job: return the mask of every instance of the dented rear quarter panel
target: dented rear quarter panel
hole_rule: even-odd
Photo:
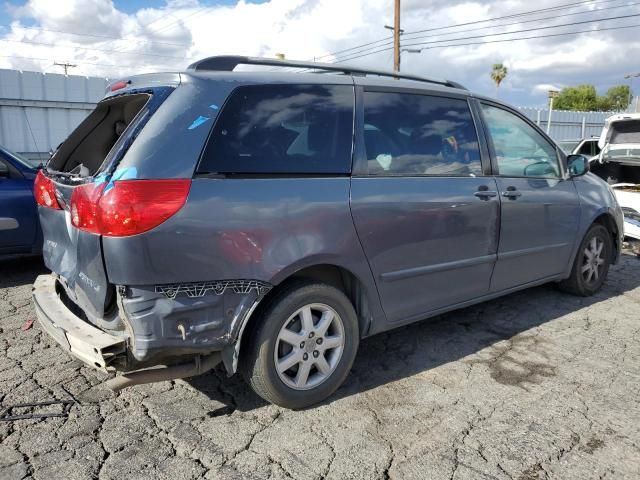
[[[350,177],[325,178],[247,178],[229,179],[197,178],[193,180],[187,202],[179,212],[157,228],[138,236],[117,238],[103,237],[103,246],[109,282],[121,285],[156,285],[223,280],[259,280],[276,286],[295,272],[308,266],[323,264],[336,265],[349,271],[361,281],[365,288],[373,318],[384,322],[384,317],[370,269],[356,233],[349,206]]]

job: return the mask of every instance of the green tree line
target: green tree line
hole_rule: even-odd
[[[619,85],[609,88],[604,95],[598,95],[594,86],[589,84],[585,84],[576,86],[563,88],[554,100],[554,109],[560,110],[581,111],[625,111],[629,105],[631,98],[631,91],[629,85]]]

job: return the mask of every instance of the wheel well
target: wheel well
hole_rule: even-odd
[[[252,326],[261,319],[261,312],[280,291],[283,287],[293,281],[304,279],[308,279],[328,284],[342,291],[350,300],[356,312],[361,336],[366,334],[371,323],[371,313],[368,300],[364,286],[360,280],[348,270],[334,265],[322,264],[324,265],[316,265],[299,270],[288,277],[270,290],[261,301],[249,319],[244,331],[245,332],[240,339],[240,352],[242,352],[249,336],[247,333],[251,331]]]
[[[620,253],[618,250],[618,236],[619,234],[618,227],[613,216],[607,213],[603,213],[594,220],[593,224],[599,224],[603,226],[609,231],[612,238],[612,242],[616,260]]]
[[[292,275],[290,279],[310,279],[328,284],[342,291],[350,300],[355,310],[358,317],[359,327],[361,335],[366,334],[370,325],[371,315],[368,300],[364,286],[356,276],[346,269],[333,265],[315,265],[301,270]]]

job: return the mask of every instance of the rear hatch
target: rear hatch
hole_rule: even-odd
[[[598,144],[602,149],[601,160],[607,162],[614,162],[634,166],[640,166],[640,114],[620,114],[609,118],[606,122],[600,138]]]
[[[127,81],[115,82],[107,96],[58,149],[38,176],[35,183],[35,193],[38,204],[44,240],[43,255],[46,266],[59,276],[59,294],[81,316],[103,328],[121,328],[115,321],[115,287],[109,284],[105,270],[102,246],[102,232],[94,225],[95,209],[100,196],[112,188],[116,181],[135,177],[135,168],[117,170],[118,164],[146,123],[172,91],[178,83],[158,86],[143,76]]]

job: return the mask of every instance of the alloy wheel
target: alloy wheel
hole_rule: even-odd
[[[583,252],[583,263],[581,269],[581,273],[586,284],[593,284],[599,281],[605,261],[602,255],[604,247],[604,241],[596,236],[593,236],[586,246]]]
[[[345,337],[343,321],[337,312],[327,304],[315,303],[306,305],[299,309],[285,321],[277,337],[274,352],[274,359],[276,371],[280,379],[289,387],[296,390],[309,390],[319,385],[331,376],[338,364],[343,353]]]

